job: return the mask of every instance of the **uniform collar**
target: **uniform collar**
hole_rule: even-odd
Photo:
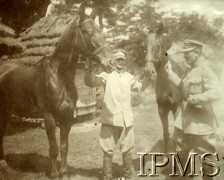
[[[123,68],[122,70],[117,70],[115,67],[115,72],[117,72],[119,74],[124,73],[124,72]]]

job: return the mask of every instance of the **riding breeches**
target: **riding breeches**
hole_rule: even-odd
[[[101,128],[100,137],[100,144],[104,152],[109,153],[107,154],[112,154],[116,151],[119,150],[123,153],[125,153],[132,149],[134,145],[134,135],[133,128],[132,126],[128,127],[122,127],[106,125],[102,124]]]

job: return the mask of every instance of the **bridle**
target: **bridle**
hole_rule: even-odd
[[[163,38],[159,37],[159,41],[160,45],[159,50],[159,54],[158,58],[156,58],[152,60],[146,61],[149,62],[150,62],[154,64],[157,64],[161,61],[162,57],[162,49],[163,51],[162,43],[162,39]]]
[[[104,48],[108,46],[107,44],[106,46],[106,44],[97,48],[91,39],[90,37],[90,41],[94,48],[96,48],[93,52],[91,52],[87,45],[82,32],[81,27],[88,22],[90,21],[94,22],[93,21],[92,19],[87,19],[82,22],[80,24],[78,19],[78,22],[77,29],[74,41],[74,46],[76,46],[77,42],[78,35],[80,35],[81,38],[84,45],[87,50],[87,52],[89,55],[90,56],[94,56],[104,50]]]

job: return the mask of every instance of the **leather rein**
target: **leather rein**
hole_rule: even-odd
[[[160,45],[159,50],[159,54],[158,58],[152,60],[146,61],[154,64],[158,64],[160,61],[162,57],[162,39],[163,38],[159,37]]]

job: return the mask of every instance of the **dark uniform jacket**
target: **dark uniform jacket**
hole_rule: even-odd
[[[220,84],[215,74],[206,64],[202,64],[199,60],[195,66],[190,68],[182,79],[180,84],[180,88],[183,94],[183,102],[181,106],[181,111],[178,115],[175,122],[175,126],[181,129],[186,133],[192,134],[203,135],[214,133],[218,126],[219,120],[223,118],[223,111],[220,106],[221,105],[222,89]],[[186,100],[191,96],[195,103],[188,103]]]

